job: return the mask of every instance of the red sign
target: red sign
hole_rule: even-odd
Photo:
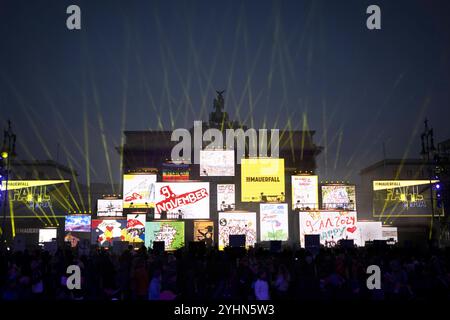
[[[160,194],[164,196],[164,200],[161,201],[155,204],[158,212],[169,211],[186,205],[193,204],[203,199],[208,197],[208,191],[204,188],[189,192],[180,195],[176,195],[169,186],[165,186],[161,188]]]

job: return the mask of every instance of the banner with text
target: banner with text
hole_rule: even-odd
[[[209,218],[209,196],[209,182],[186,182],[174,183],[158,182],[156,185],[156,195],[155,218],[161,218],[161,212],[167,212],[167,218],[198,219],[205,219]]]
[[[355,211],[342,212],[318,211],[314,211],[310,212],[299,212],[300,236],[301,247],[304,247],[304,236],[307,234],[319,234],[321,244],[326,245],[324,244],[335,245],[340,239],[356,239],[357,233],[357,215]]]
[[[285,201],[285,182],[284,159],[259,158],[241,159],[241,198],[242,202],[281,202]]]

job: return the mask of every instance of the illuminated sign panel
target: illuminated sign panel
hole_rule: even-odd
[[[380,221],[361,221],[357,222],[357,235],[355,239],[355,244],[359,246],[365,246],[365,242],[368,241],[379,240],[383,240],[382,231],[382,222]]]
[[[428,185],[430,184],[430,180],[381,180],[376,180],[374,181],[373,182],[373,190],[375,191],[386,190],[394,189],[392,188],[410,187],[422,185]],[[432,180],[431,183],[433,184],[439,182],[439,180]]]
[[[234,157],[234,150],[200,150],[200,176],[234,176],[235,174],[234,170],[235,166]]]
[[[241,198],[242,202],[281,202],[285,200],[285,192],[284,159],[259,158],[253,158],[249,159],[241,159]]]
[[[190,182],[170,183],[158,182],[156,185],[156,195],[155,218],[161,218],[161,212],[167,212],[167,218],[179,218],[180,215],[182,219],[205,219],[209,218],[209,182]]]
[[[398,242],[398,232],[397,227],[382,227],[382,234],[383,240],[389,241]]]
[[[104,216],[108,217],[117,216],[122,216],[123,212],[123,200],[121,199],[105,200],[107,199],[98,199],[97,206],[97,216],[99,217]]]
[[[373,216],[376,217],[432,217],[432,207],[430,189],[430,180],[381,180],[373,181]],[[443,210],[437,207],[434,203],[435,216],[443,215]],[[436,184],[439,180],[433,180],[431,184]],[[436,193],[433,189],[433,198],[436,198]]]
[[[92,243],[97,244],[101,246],[112,246],[115,241],[128,241],[127,232],[127,220],[125,219],[115,220],[117,219],[105,219],[103,220],[97,219],[92,221]]]
[[[229,235],[246,235],[246,247],[253,246],[256,242],[257,238],[256,221],[256,213],[252,212],[219,212],[219,250],[223,250],[229,243]]]
[[[337,243],[340,239],[356,239],[357,235],[357,215],[355,211],[338,212],[324,211],[314,211],[310,212],[299,212],[300,236],[301,245],[303,248],[305,244],[304,240],[304,236],[308,234],[320,234],[320,243],[324,245],[327,243],[332,245]]]
[[[204,242],[209,246],[213,244],[214,238],[214,222],[209,220],[200,220],[198,221],[194,221],[194,241]]]
[[[353,210],[356,210],[356,205],[355,186],[347,185],[322,185],[322,205],[323,209]]]
[[[166,251],[176,250],[184,247],[185,243],[185,239],[184,222],[180,221],[156,221],[151,222],[146,222],[146,236],[145,245],[148,247],[153,248],[153,241],[164,241]]]
[[[0,191],[5,191],[7,187],[9,192],[8,197],[15,207],[16,210],[23,206],[31,210],[36,210],[60,207],[65,209],[68,204],[68,186],[69,180],[9,180],[7,186],[5,182],[1,183],[0,180]]]
[[[318,209],[319,204],[318,195],[318,175],[300,175],[291,177],[292,187],[292,203],[293,209],[303,210]]]
[[[233,184],[218,184],[217,187],[217,210],[220,211],[227,211],[234,210],[235,208],[235,185]]]
[[[287,241],[289,232],[288,225],[288,208],[287,204],[260,204],[260,235],[261,241],[267,241],[276,240]]]
[[[39,229],[39,244],[44,244],[44,242],[51,242],[52,240],[57,238],[57,229],[55,228],[51,229],[49,228],[47,229]]]
[[[154,207],[155,197],[155,185],[157,178],[155,174],[125,174],[123,180],[123,208],[150,208]]]
[[[67,215],[65,218],[65,231],[68,232],[90,232],[91,230],[91,216],[89,215]]]
[[[145,240],[145,229],[146,215],[144,214],[128,214],[127,217],[127,240],[132,243],[137,242],[144,242]]]
[[[166,182],[175,181],[188,181],[190,177],[190,168],[188,164],[178,163],[163,163],[162,168],[162,181]]]

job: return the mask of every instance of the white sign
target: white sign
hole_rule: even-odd
[[[297,176],[292,176],[291,180],[292,184],[292,205],[294,210],[297,209],[302,210],[311,209],[318,209],[319,205],[318,196],[318,176],[314,175],[301,175]]]
[[[50,228],[46,229],[39,229],[39,244],[43,246],[44,242],[51,242],[52,240],[57,238],[57,229],[55,228]]]
[[[398,231],[397,227],[382,227],[382,236],[383,240],[391,241],[392,239],[396,244],[398,241]]]
[[[382,240],[382,222],[380,221],[360,221],[356,223],[358,228],[357,232],[357,236],[355,240],[356,245],[361,246],[365,246],[365,242],[368,241],[378,240]]]
[[[114,200],[98,199],[97,208],[97,215],[98,217],[105,216],[109,217],[118,216],[122,216],[123,212],[123,200],[121,199]]]
[[[229,244],[229,235],[246,235],[246,247],[253,246],[256,242],[257,238],[256,221],[256,212],[219,212],[219,249],[222,250]]]
[[[162,212],[167,212],[167,218],[174,218],[173,215],[177,217],[181,216],[182,219],[205,219],[209,218],[209,207],[210,203],[209,196],[209,182],[181,182],[177,183],[157,182],[156,188],[155,218],[160,218]]]
[[[154,206],[155,196],[155,183],[157,179],[156,174],[124,174],[123,197],[123,208],[150,208]]]
[[[324,245],[326,244],[333,245],[337,244],[338,240],[345,239],[356,239],[357,235],[357,215],[355,211],[341,212],[319,211],[314,211],[310,212],[299,212],[300,234],[300,238],[301,246],[304,247],[304,236],[307,234],[320,234],[320,243]]]
[[[234,210],[235,208],[235,185],[233,184],[218,184],[217,187],[217,210],[220,211],[227,211]]]
[[[235,176],[234,167],[234,150],[200,150],[200,176]]]

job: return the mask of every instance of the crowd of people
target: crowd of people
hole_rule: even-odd
[[[199,301],[238,300],[242,301],[267,300],[276,301],[301,299],[306,300],[339,300],[343,299],[398,300],[450,299],[450,251],[442,249],[424,251],[394,247],[384,248],[323,248],[315,255],[303,249],[295,250],[286,249],[276,253],[260,248],[245,250],[231,250],[219,251],[215,248],[203,250],[181,250],[173,253],[148,251],[144,246],[136,250],[130,247],[119,255],[103,248],[93,249],[89,255],[78,256],[77,251],[69,248],[59,248],[54,255],[41,249],[21,252],[2,251],[0,261],[0,292],[2,300],[164,300]],[[70,275],[67,271],[69,265],[79,265],[81,273],[81,288],[69,290],[67,280]],[[381,273],[379,288],[368,289],[367,282],[372,273],[366,273],[369,265],[379,266]]]

